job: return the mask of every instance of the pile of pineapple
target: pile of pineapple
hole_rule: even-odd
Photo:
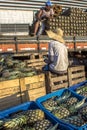
[[[18,78],[27,77],[31,76],[36,75],[38,74],[36,68],[34,67],[27,67],[27,65],[25,61],[19,60],[21,61],[17,60],[14,60],[12,56],[13,55],[8,55],[4,56],[0,56],[0,81],[13,79]]]
[[[9,119],[0,120],[0,130],[59,130],[58,128],[58,124],[57,124],[53,126],[53,124],[49,120],[45,118],[45,115],[43,111],[39,109],[34,109],[36,110],[29,110],[21,112],[20,112],[9,117]]]
[[[80,127],[86,124],[87,124],[87,107],[86,98],[84,98],[81,100],[80,100],[69,91],[67,90],[68,91],[64,91],[61,96],[54,96],[43,102],[42,103],[43,106],[50,112],[55,116],[62,121],[67,123],[70,124],[71,124],[77,127]]]
[[[81,95],[87,97],[87,84],[84,85],[76,89],[76,92]]]

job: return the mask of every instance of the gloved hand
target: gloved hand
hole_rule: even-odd
[[[44,71],[49,71],[49,65],[45,65],[42,69]]]

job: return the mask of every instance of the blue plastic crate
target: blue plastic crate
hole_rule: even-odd
[[[60,119],[55,116],[43,106],[42,102],[43,102],[49,99],[54,96],[61,96],[63,92],[68,90],[69,91],[70,91],[72,95],[80,100],[84,99],[83,98],[83,97],[77,94],[73,91],[68,89],[61,89],[55,92],[53,92],[44,96],[41,97],[36,100],[37,103],[41,110],[42,109],[46,114],[47,112],[47,116],[48,115],[58,122],[59,123],[66,125],[68,128],[67,130],[87,130],[87,124],[83,125],[85,126],[77,127],[71,124],[69,124]]]
[[[0,111],[0,119],[7,119],[8,118],[13,114],[17,113],[21,111],[24,111],[32,109],[32,110],[36,109],[40,109],[37,103],[33,101],[29,102],[27,102],[17,106],[11,108],[3,111]],[[45,114],[46,120],[47,118],[50,122],[51,121],[52,124],[54,125],[58,122],[54,120],[54,119],[44,112]],[[65,125],[61,124],[59,124],[58,127],[60,130],[69,130]],[[72,130],[72,129],[71,128],[71,130]]]
[[[27,102],[17,106],[13,107],[10,108],[2,111],[0,111],[0,119],[6,118],[10,118],[8,117],[12,114],[18,113],[16,112],[26,111],[26,110],[39,108],[35,102],[33,101],[29,102]]]
[[[76,91],[78,90],[76,89],[79,89],[84,86],[87,85],[87,80],[85,81],[84,81],[78,84],[74,85],[70,87],[69,86],[69,90],[73,90],[73,91],[77,93]],[[78,94],[84,97],[87,97],[87,96],[83,95],[85,94],[79,93]]]
[[[86,84],[87,84],[87,80],[85,81],[84,81],[80,83],[69,87],[70,90],[76,91],[76,89]]]

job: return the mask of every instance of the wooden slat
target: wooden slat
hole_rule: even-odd
[[[25,84],[29,84],[38,82],[46,80],[45,79],[44,74],[39,74],[41,75],[38,75],[30,77],[25,77]]]
[[[79,71],[84,70],[84,66],[78,66],[70,68],[70,71],[74,72],[77,71],[81,70]]]
[[[0,90],[0,99],[4,97],[12,95],[16,93],[19,93],[20,92],[19,85],[18,87],[14,87],[16,88],[12,87],[8,89],[7,88],[3,89]]]
[[[15,96],[10,96],[0,99],[0,104],[2,105],[7,104],[12,105],[9,103],[13,102],[16,102],[17,100],[20,101],[21,100],[20,95],[18,98],[17,95],[13,95]]]
[[[28,63],[38,62],[41,62],[45,59],[41,58],[39,59],[34,59],[32,60],[33,59],[30,60],[25,61]]]
[[[39,89],[37,88],[45,86],[45,82],[41,81],[43,82],[40,82],[29,84],[26,85],[26,89],[28,90],[35,89]]]
[[[22,78],[20,80],[19,78],[20,84],[20,89],[21,93],[20,91],[21,101],[22,103],[28,101],[29,97],[28,96],[27,90],[26,89],[25,80],[26,79]]]
[[[31,100],[35,100],[37,98],[46,94],[45,86],[43,87],[41,87],[37,89],[33,89],[28,91],[30,101]]]
[[[4,89],[5,93],[3,93],[0,95],[0,99],[5,97],[13,95],[17,93],[20,93],[20,91],[17,91],[13,93],[12,92],[6,93],[6,91]]]
[[[1,97],[0,100],[0,110],[6,109],[10,107],[13,107],[15,105],[21,104],[21,100],[20,93],[14,93],[16,94],[9,95],[5,95],[5,97]]]
[[[38,94],[34,95],[31,95],[30,98],[31,102],[33,100],[34,101],[38,98],[45,95],[45,93],[40,93],[37,95]]]
[[[43,94],[45,91],[45,86],[43,87],[39,87],[41,88],[29,90],[29,95],[31,95],[38,94],[42,92]]]
[[[67,75],[62,75],[64,76],[60,76],[53,78],[51,78],[52,83],[53,82],[60,81],[63,80],[61,81],[66,80],[67,80]]]
[[[83,78],[75,79],[77,80],[72,80],[72,84],[70,85],[72,85],[85,81],[86,79],[84,76]]]
[[[30,55],[30,60],[34,59],[32,60],[37,59],[41,59],[42,58],[43,60],[43,56],[47,56],[48,55],[47,52],[42,52],[44,53],[34,53]]]
[[[71,86],[72,82],[72,75],[71,68],[68,68],[68,86]]]
[[[47,63],[43,62],[35,62],[37,63],[28,64],[28,68],[30,65],[32,67],[39,66],[43,66]]]
[[[0,82],[0,89],[1,89],[4,88],[2,89],[7,88],[19,86],[19,79],[15,79],[13,80],[8,80]]]
[[[76,72],[78,73],[72,74],[72,80],[74,78],[78,78],[85,77],[85,72],[78,72],[80,73]]]
[[[20,104],[21,104],[20,99],[21,98],[18,99],[17,97],[14,101],[9,98],[10,99],[6,100],[5,99],[5,103],[3,102],[0,103],[0,111],[6,109],[10,108],[11,107],[16,106]],[[8,101],[8,100],[12,100],[9,102]]]
[[[60,84],[54,86],[53,85],[51,90],[54,91],[55,91],[62,88],[67,88],[68,86],[68,82]]]
[[[43,66],[35,66],[36,69],[41,71]]]

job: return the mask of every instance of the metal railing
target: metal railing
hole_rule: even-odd
[[[0,36],[7,35],[29,35],[29,24],[0,24]]]

